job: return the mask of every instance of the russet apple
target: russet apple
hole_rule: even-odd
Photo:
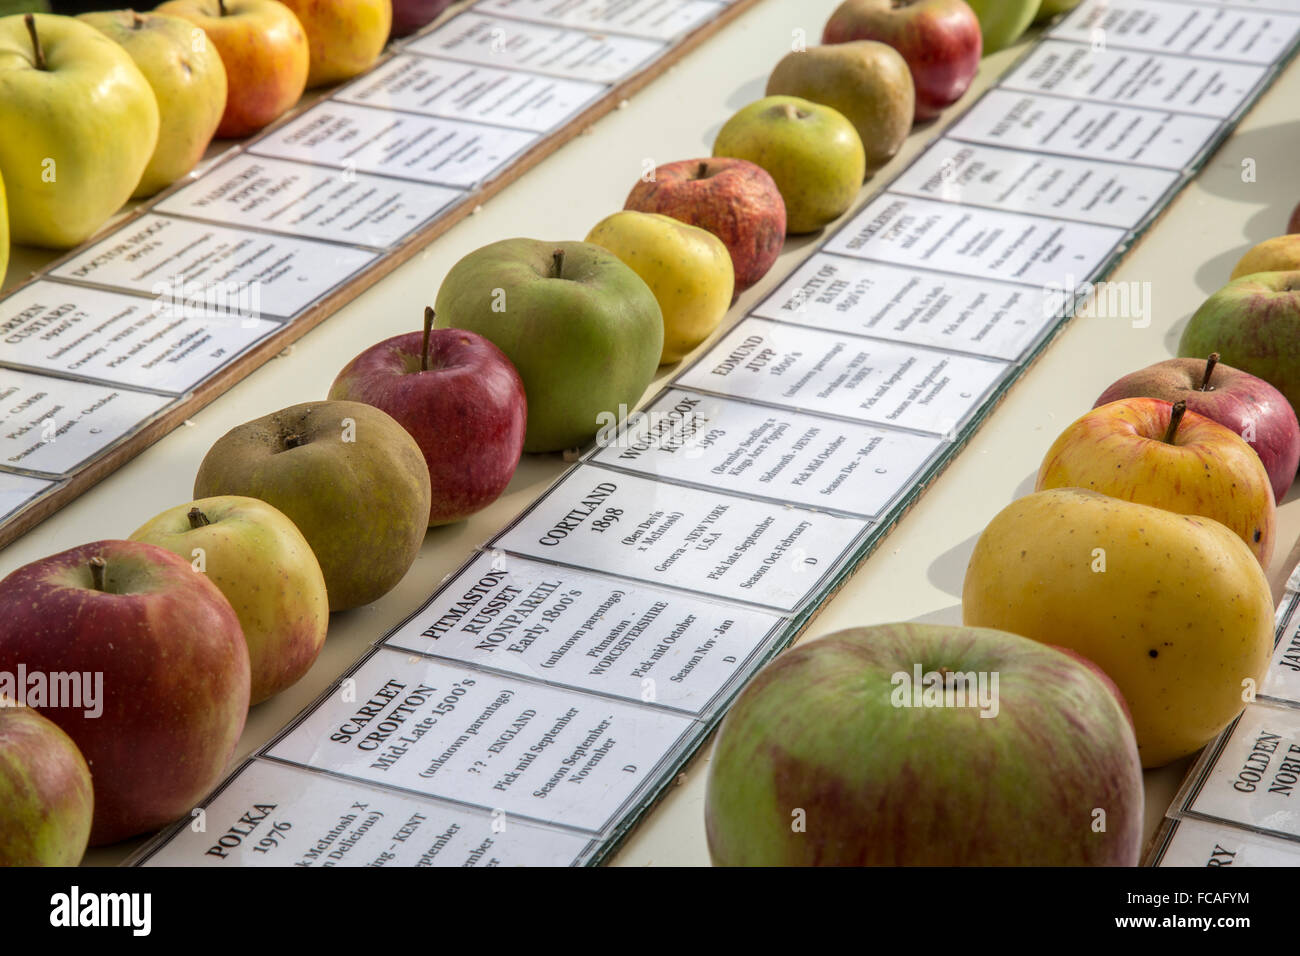
[[[994,53],[1016,42],[1036,19],[1040,10],[1041,0],[967,0],[980,22],[983,41],[983,51],[985,55]]]
[[[1230,279],[1235,280],[1243,277],[1260,273],[1293,271],[1300,270],[1300,235],[1288,234],[1266,240],[1254,246],[1244,254],[1232,271]]]
[[[78,866],[84,854],[91,830],[93,813],[93,790],[89,768],[73,741],[56,724],[14,699],[0,694],[0,867],[29,866]]]
[[[281,0],[297,17],[307,35],[310,50],[307,88],[331,84],[356,76],[368,69],[379,57],[389,37],[393,13],[391,0]]]

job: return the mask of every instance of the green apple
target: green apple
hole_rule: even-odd
[[[151,196],[191,171],[203,156],[216,131],[226,106],[227,76],[219,54],[199,28],[187,20],[170,15],[123,10],[86,13],[78,17],[126,49],[149,83],[157,100],[160,116],[158,143],[133,195],[137,198]]]
[[[200,464],[194,487],[195,499],[234,495],[262,499],[287,516],[306,539],[323,572],[331,612],[369,604],[395,587],[415,560],[427,529],[431,503],[430,473],[419,447],[409,433],[388,414],[370,405],[347,401],[326,401],[295,405],[234,428],[214,444]]]
[[[555,242],[518,238],[495,242],[468,254],[451,268],[438,291],[435,304],[437,327],[466,329],[487,338],[511,360],[524,384],[528,408],[524,452],[548,452],[580,447],[592,438],[609,416],[636,405],[654,376],[664,347],[664,316],[647,282],[611,252],[587,242]]]
[[[91,26],[69,17],[27,14],[0,18],[0,171],[7,189],[13,242],[59,249],[74,247],[92,235],[133,193],[157,145],[160,121],[157,101],[147,80],[125,50]]]
[[[847,211],[856,197],[867,171],[864,145],[850,120],[833,108],[792,96],[768,96],[741,109],[725,123],[714,142],[713,155],[747,160],[765,169],[776,183],[786,205],[788,234],[815,232]]]
[[[1040,8],[1034,20],[1035,24],[1045,23],[1062,14],[1069,12],[1079,5],[1082,0],[1042,0]]]
[[[1041,0],[966,0],[979,18],[983,40],[983,53],[987,55],[1009,46],[1018,40],[1034,21],[1040,10]]]
[[[88,843],[93,819],[93,792],[91,775],[85,759],[73,741],[57,724],[16,700],[0,694],[0,867],[21,866],[75,866],[80,863]]]
[[[325,642],[330,604],[321,567],[304,536],[287,516],[265,501],[232,495],[198,500],[169,509],[143,524],[129,538],[160,546],[190,561],[195,570],[204,572],[230,602],[240,622],[249,651],[251,671],[250,705],[257,704],[292,685],[311,668]]]
[[[714,332],[730,306],[734,289],[734,270],[728,249],[713,233],[660,214],[623,210],[605,218],[592,229],[585,240],[612,252],[647,282],[663,314],[664,340],[660,363],[677,362]]]

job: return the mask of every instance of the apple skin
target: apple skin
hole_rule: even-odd
[[[1060,15],[1071,11],[1080,4],[1081,0],[1042,0],[1039,11],[1034,20],[1034,24],[1044,24]]]
[[[1173,404],[1160,399],[1138,397],[1120,400],[1092,409],[1064,430],[1047,452],[1039,472],[1035,489],[1082,488],[1185,515],[1199,515],[1217,520],[1238,535],[1267,570],[1271,560],[1276,533],[1276,511],[1271,481],[1257,454],[1238,434],[1208,418],[1187,410],[1170,444],[1163,440],[1170,426]]]
[[[0,177],[0,285],[3,285],[7,269],[9,254],[9,231],[7,205],[2,175]]]
[[[705,805],[705,826],[713,864],[737,866],[987,865],[1137,865],[1141,849],[1144,795],[1143,780],[1134,734],[1114,693],[1089,668],[1057,650],[1016,635],[988,629],[897,623],[846,630],[798,645],[769,663],[744,689],[722,723],[710,763]],[[893,673],[912,674],[918,662],[927,671],[998,673],[998,716],[983,719],[971,707],[895,707]],[[1106,832],[1094,833],[1090,823],[1097,807],[1106,809]],[[794,811],[804,810],[806,833],[791,827]]]
[[[455,0],[392,0],[392,22],[390,38],[398,38],[408,36],[435,19],[452,4]]]
[[[249,497],[229,496],[194,500],[159,514],[133,532],[129,539],[161,546],[187,560],[193,559],[195,549],[203,549],[203,571],[229,601],[237,614],[248,648],[251,668],[250,706],[264,701],[297,682],[311,668],[325,642],[329,616],[328,597],[322,571],[305,538],[289,518],[265,502]],[[195,508],[209,523],[194,527],[188,515]]]
[[[360,75],[378,59],[389,37],[392,20],[392,0],[280,0],[296,15],[307,35],[310,50],[307,88],[313,88],[334,83]]]
[[[766,170],[744,159],[711,158],[674,162],[657,167],[650,181],[641,180],[630,190],[624,209],[666,215],[685,223],[708,230],[724,243],[732,259],[736,296],[750,288],[770,270],[783,248],[786,230],[786,212],[784,202],[774,180]]]
[[[228,79],[227,103],[215,136],[225,138],[244,137],[263,128],[297,104],[306,87],[309,68],[309,43],[302,25],[290,9],[278,0],[225,0],[189,0],[170,0],[159,5],[154,12],[182,17],[201,28],[220,55]]]
[[[0,582],[0,670],[16,673],[21,662],[31,671],[102,673],[102,714],[88,718],[83,707],[38,708],[76,743],[91,770],[94,792],[94,818],[89,844],[102,846],[153,830],[189,814],[220,778],[242,733],[248,708],[250,680],[248,651],[235,611],[214,584],[173,552],[142,542],[106,540],[83,545],[18,568]],[[105,560],[106,591],[95,590],[89,563],[98,556]]]
[[[52,721],[6,697],[0,695],[0,867],[29,866],[76,866],[81,861],[88,843],[93,818],[93,791],[89,768],[73,741]]]
[[[1291,214],[1287,229],[1287,234],[1300,234],[1300,204],[1298,204]]]
[[[1035,20],[1040,10],[1040,0],[967,0],[979,20],[983,39],[983,50],[985,55],[994,53],[1016,42]]]
[[[1242,257],[1232,271],[1230,279],[1234,280],[1259,273],[1296,271],[1300,269],[1300,235],[1287,234],[1266,240],[1253,247]]]
[[[421,372],[424,333],[416,332],[390,338],[364,351],[341,370],[329,390],[328,399],[364,402],[387,412],[412,435],[423,454],[430,475],[432,494],[428,525],[432,527],[460,521],[488,506],[506,489],[520,460],[527,423],[527,404],[522,379],[505,355],[486,338],[460,329],[438,329],[430,334],[427,368]]]
[[[1124,398],[1145,397],[1163,399],[1169,402],[1185,401],[1188,410],[1211,419],[1244,438],[1253,432],[1254,439],[1247,441],[1265,466],[1273,489],[1275,502],[1282,501],[1293,482],[1300,464],[1300,422],[1285,397],[1269,383],[1253,375],[1218,362],[1210,370],[1210,381],[1205,383],[1208,361],[1195,358],[1175,358],[1158,363],[1123,377],[1110,386],[1096,401],[1094,408]]]
[[[822,39],[823,44],[836,44],[860,40],[872,40],[886,43],[900,53],[910,69],[915,88],[915,122],[923,122],[934,118],[964,95],[978,71],[983,49],[979,20],[965,0],[916,0],[900,5],[893,0],[845,0],[832,14],[824,28]]]

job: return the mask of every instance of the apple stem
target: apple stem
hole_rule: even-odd
[[[187,514],[191,529],[196,529],[210,524],[211,522],[203,512],[197,507],[192,507]]]
[[[224,0],[218,0],[219,15],[223,17],[228,15]]]
[[[284,439],[284,444],[287,449],[296,448],[303,444],[303,437],[295,433],[288,436]]]
[[[1211,390],[1210,380],[1216,366],[1220,360],[1220,354],[1216,352],[1210,355],[1207,361],[1204,377],[1199,390],[1203,392]]]
[[[39,39],[33,14],[29,13],[24,15],[24,22],[30,35],[34,51],[34,64],[37,70],[43,71],[47,70],[47,66],[44,53]]]
[[[429,350],[432,328],[435,318],[435,312],[432,307],[426,306],[424,310],[424,330],[420,366],[421,371],[428,371],[428,364]]]
[[[701,160],[698,166],[696,178],[699,179],[703,179],[708,177],[708,162],[704,160]]]
[[[563,248],[558,248],[553,251],[554,273],[554,278],[563,278],[562,273],[565,254]]]
[[[1169,425],[1163,440],[1166,444],[1174,444],[1176,435],[1186,411],[1187,406],[1185,401],[1181,400],[1173,404]]]
[[[137,12],[131,9],[129,12],[132,18],[132,25],[133,29],[138,30],[142,28],[145,22],[144,18]]]
[[[89,564],[93,588],[98,591],[104,591],[106,582],[106,562],[102,556],[98,555],[90,559]]]

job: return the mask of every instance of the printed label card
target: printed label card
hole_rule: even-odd
[[[1154,864],[1164,867],[1300,867],[1300,844],[1272,838],[1234,827],[1188,818],[1177,820],[1173,831]]]
[[[0,522],[6,519],[56,486],[55,483],[44,479],[6,472],[0,472]]]
[[[557,3],[553,0],[480,0],[474,7],[479,12],[601,32],[606,31],[663,40],[669,40],[717,16],[723,8],[712,0],[571,0]]]

